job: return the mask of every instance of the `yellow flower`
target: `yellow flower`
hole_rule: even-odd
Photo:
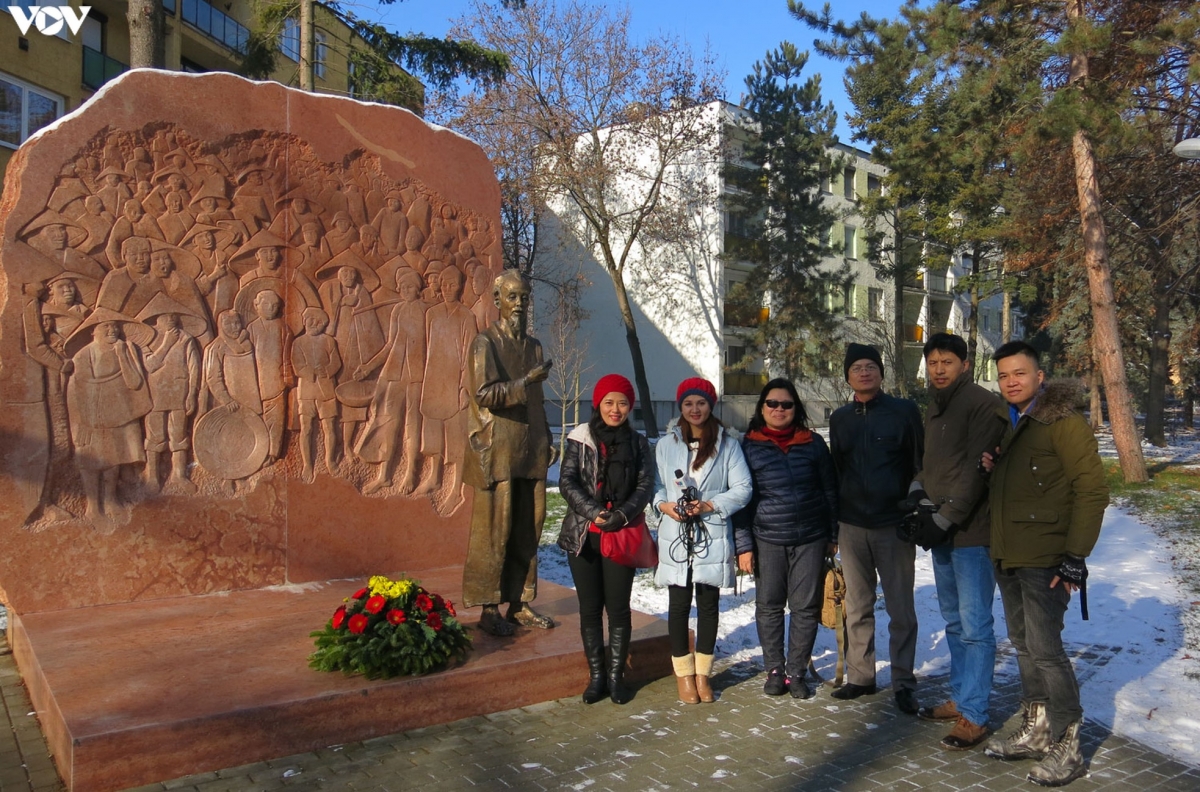
[[[395,582],[384,576],[372,576],[367,583],[372,595],[378,595],[390,600],[402,598],[413,589],[413,582],[409,579],[405,578]]]

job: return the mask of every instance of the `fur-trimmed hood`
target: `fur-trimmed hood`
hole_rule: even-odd
[[[1044,384],[1028,414],[1030,418],[1044,424],[1050,424],[1067,417],[1072,413],[1081,412],[1085,403],[1084,387],[1081,380],[1070,378],[1048,380]]]

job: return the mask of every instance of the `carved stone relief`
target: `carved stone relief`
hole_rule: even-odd
[[[21,488],[21,507],[31,527],[79,518],[106,532],[128,522],[130,505],[162,495],[209,496],[240,492],[265,474],[310,480],[323,473],[349,482],[364,495],[431,499],[438,514],[447,515],[462,507],[462,442],[465,431],[465,358],[472,337],[490,321],[490,284],[499,267],[493,255],[485,265],[481,252],[498,248],[492,221],[442,197],[415,178],[398,181],[386,173],[376,152],[360,147],[336,162],[320,159],[304,139],[282,132],[241,133],[220,141],[206,140],[164,121],[136,130],[107,129],[68,157],[49,191],[45,209],[5,241],[5,261],[21,260],[20,272],[36,276],[21,283],[25,399],[17,407],[49,414],[48,430],[34,429],[21,438],[22,451],[37,471]],[[71,465],[51,465],[55,457],[69,457]]]

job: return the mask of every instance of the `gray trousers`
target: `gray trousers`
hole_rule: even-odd
[[[758,575],[756,581],[756,621],[766,671],[785,666],[787,677],[803,679],[809,664],[819,621],[824,576],[823,567],[826,545],[824,540],[793,546],[779,546],[756,540]],[[785,605],[790,609],[788,651],[785,665],[783,638]]]
[[[853,684],[867,686],[875,684],[876,658],[875,637],[876,633],[875,612],[878,584],[882,585],[889,622],[889,656],[891,664],[893,690],[915,690],[914,664],[918,630],[914,601],[915,573],[915,545],[901,540],[891,528],[871,529],[840,522],[839,550],[847,588],[845,615],[847,630],[846,660],[848,681]]]
[[[1048,585],[1057,573],[1053,568],[1020,568],[1006,572],[997,569],[995,575],[1002,601],[1010,640],[1016,650],[1021,681],[1023,703],[1045,702],[1053,737],[1059,739],[1070,724],[1082,718],[1083,712],[1080,701],[1078,682],[1062,642],[1065,615],[1071,596],[1062,582],[1052,589]]]

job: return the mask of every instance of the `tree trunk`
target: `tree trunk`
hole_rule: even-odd
[[[299,0],[299,24],[300,46],[299,71],[299,87],[303,90],[311,92],[315,90],[313,62],[315,50],[315,36],[313,6],[313,0]]]
[[[1103,428],[1104,421],[1103,414],[1103,403],[1101,391],[1101,378],[1098,369],[1093,366],[1088,378],[1089,383],[1090,413],[1090,426],[1094,432],[1098,431]]]
[[[1007,344],[1012,340],[1011,295],[1008,289],[1002,289],[1003,301],[1001,321],[1001,344]]]
[[[903,243],[898,211],[894,226],[896,234],[894,260],[894,304],[893,331],[895,355],[894,372],[896,393],[903,398],[907,398],[909,389],[910,373],[906,370],[905,355],[906,341],[904,317],[904,282],[906,278],[906,271],[902,265]]]
[[[632,360],[637,390],[642,409],[643,426],[649,439],[656,439],[659,435],[654,409],[633,313],[621,272],[612,268],[607,268],[615,289],[618,304],[626,332],[626,338]]]
[[[1169,384],[1169,366],[1171,287],[1160,277],[1155,284],[1150,353],[1149,388],[1146,410],[1145,438],[1152,444],[1159,447],[1166,447],[1164,418],[1166,395]]]
[[[1196,395],[1194,388],[1189,384],[1185,390],[1182,408],[1182,423],[1184,429],[1189,430],[1194,429],[1194,403]]]
[[[1125,361],[1121,345],[1110,269],[1107,254],[1106,230],[1101,212],[1102,201],[1095,171],[1095,159],[1090,140],[1082,128],[1073,134],[1072,149],[1079,202],[1085,261],[1088,276],[1093,324],[1093,346],[1104,381],[1114,442],[1126,483],[1148,481],[1148,475],[1139,440],[1125,372]],[[1080,86],[1088,79],[1088,60],[1086,54],[1075,52],[1070,55],[1070,84]],[[1083,0],[1068,0],[1067,13],[1069,19],[1075,23],[1084,15]]]
[[[127,9],[127,21],[129,30],[130,68],[151,68],[162,69],[166,68],[165,55],[165,19],[161,0],[130,0]]]
[[[980,251],[977,245],[972,250],[972,266],[969,274],[971,285],[969,293],[970,314],[968,318],[968,335],[967,339],[968,357],[974,377],[974,381],[979,382],[981,375],[978,362],[978,341],[980,301],[980,290],[976,276],[979,271],[979,259]]]

